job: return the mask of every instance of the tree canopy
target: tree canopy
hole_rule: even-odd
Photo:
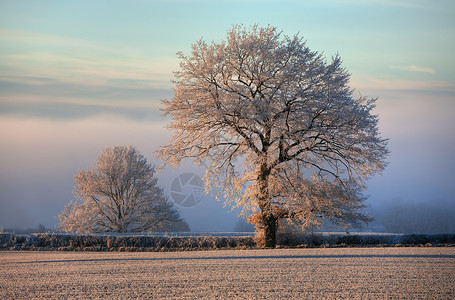
[[[227,204],[243,208],[243,213],[250,215],[250,221],[263,231],[266,246],[275,246],[277,229],[279,219],[287,219],[303,226],[318,225],[325,218],[343,225],[369,221],[369,217],[362,212],[364,197],[361,191],[366,188],[365,180],[386,167],[387,140],[380,137],[378,129],[378,117],[372,113],[376,101],[363,96],[355,97],[353,89],[349,87],[350,74],[343,68],[341,58],[337,55],[328,63],[321,54],[310,50],[299,35],[288,37],[271,26],[261,28],[255,25],[249,28],[235,26],[228,32],[226,41],[207,43],[202,39],[193,44],[190,56],[179,52],[180,68],[176,75],[173,99],[163,101],[166,115],[173,117],[169,127],[175,133],[170,143],[161,148],[160,157],[177,166],[183,159],[190,158],[196,162],[209,164],[204,179],[209,190],[216,186],[221,188],[219,196],[223,196]]]
[[[104,150],[99,157],[95,166],[86,170],[80,170],[75,179],[76,186],[73,194],[79,200],[69,203],[59,217],[61,229],[65,231],[78,232],[138,232],[159,230],[164,227],[171,227],[182,222],[178,212],[165,196],[161,188],[157,186],[157,179],[155,175],[155,169],[134,147],[116,146]]]

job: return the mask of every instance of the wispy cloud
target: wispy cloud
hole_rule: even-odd
[[[362,74],[353,74],[351,82],[351,86],[362,93],[375,93],[371,96],[386,92],[399,93],[411,93],[412,96],[416,93],[422,94],[430,94],[442,98],[447,98],[454,99],[455,95],[455,82],[447,81],[427,81],[417,80],[395,79],[391,78],[387,79],[374,77]]]
[[[159,108],[159,99],[168,98],[172,95],[171,89],[172,69],[177,66],[177,59],[158,55],[149,55],[138,50],[102,42],[22,31],[0,30],[0,112],[0,117],[11,115],[56,119],[74,119],[90,117],[94,115],[111,114],[122,115],[130,119],[161,119]],[[1,48],[3,44],[9,46]]]
[[[15,82],[5,81],[0,77],[0,118],[7,115],[11,115],[61,120],[62,119],[78,119],[90,117],[97,115],[116,115],[135,120],[161,120],[160,99],[172,97],[172,93],[170,90],[141,87],[139,83],[117,83],[110,86],[80,85],[62,82],[55,80],[28,77],[20,78]],[[124,87],[138,85],[139,87]]]
[[[404,66],[396,66],[392,65],[391,64],[390,69],[397,70],[414,72],[427,73],[434,74],[437,72],[432,68],[421,66],[414,65]]]
[[[89,85],[101,85],[112,86],[112,82],[121,83],[130,87],[137,87],[137,82],[144,86],[159,88],[169,88],[172,77],[172,73],[178,65],[177,58],[172,56],[164,57],[147,53],[121,45],[112,44],[105,42],[96,41],[22,31],[0,29],[0,45],[9,45],[0,51],[0,77],[10,77],[10,81],[18,79],[25,74],[30,77],[49,78],[64,82]],[[11,49],[21,49],[17,51]]]
[[[20,117],[28,119],[32,118],[45,119],[56,121],[67,121],[93,118],[97,116],[103,116],[111,118],[111,120],[122,118],[138,122],[143,121],[159,123],[165,122],[165,120],[161,115],[161,111],[152,104],[150,105],[115,105],[71,102],[67,103],[49,102],[30,102],[26,103],[22,102],[14,102],[0,102],[0,117],[11,116]]]

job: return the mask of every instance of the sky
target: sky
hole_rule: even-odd
[[[375,111],[380,117],[379,128],[383,137],[388,138],[391,153],[386,171],[368,180],[369,203],[373,212],[384,205],[399,201],[455,206],[455,70],[455,1],[337,0],[315,1],[282,0],[278,1],[185,1],[181,0],[159,1],[134,0],[130,1],[45,1],[0,0],[0,227],[36,227],[39,223],[54,229],[58,224],[57,216],[73,197],[74,177],[79,170],[93,166],[102,149],[115,145],[134,145],[152,164],[161,165],[155,154],[160,145],[166,144],[172,134],[164,127],[170,120],[162,116],[160,99],[171,99],[173,72],[179,69],[178,51],[189,53],[191,44],[202,38],[207,41],[221,41],[234,24],[267,26],[271,24],[288,35],[301,34],[312,50],[320,52],[328,59],[339,53],[343,60],[343,66],[352,74],[350,86],[363,95],[378,99]],[[237,221],[237,214],[207,194],[197,205],[179,209],[193,231],[232,231]],[[170,196],[171,181],[188,171],[202,176],[203,170],[187,163],[176,169],[166,168],[159,175],[160,184]]]

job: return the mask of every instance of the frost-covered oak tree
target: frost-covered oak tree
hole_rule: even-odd
[[[243,208],[241,213],[250,215],[249,220],[264,232],[264,246],[275,246],[276,232],[279,219],[287,219],[304,227],[321,224],[321,219],[328,219],[337,224],[346,225],[368,222],[369,217],[362,213],[364,197],[362,193],[367,178],[383,170],[388,152],[386,139],[381,138],[377,128],[378,117],[371,113],[376,99],[356,98],[348,85],[350,76],[342,66],[340,56],[335,56],[329,63],[319,54],[310,50],[300,36],[287,37],[272,26],[264,28],[235,26],[228,32],[226,41],[207,43],[203,39],[193,44],[190,56],[179,53],[181,71],[176,72],[174,98],[163,101],[166,115],[173,117],[169,127],[174,133],[171,142],[160,149],[160,157],[177,166],[182,159],[189,158],[208,165],[204,179],[208,190],[215,186],[221,188],[217,197],[224,196],[226,204]]]
[[[133,147],[117,146],[104,150],[99,157],[95,166],[86,170],[80,170],[75,179],[76,186],[73,193],[79,201],[70,202],[59,217],[60,227],[63,231],[78,232],[136,232],[156,230],[164,226],[169,226],[182,221],[177,211],[164,195],[162,189],[157,186],[157,180],[154,167]]]

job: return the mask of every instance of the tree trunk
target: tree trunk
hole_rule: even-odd
[[[276,244],[276,234],[277,230],[278,220],[273,214],[267,213],[263,215],[264,236],[265,242],[265,247],[268,248],[275,248]]]
[[[268,186],[268,182],[271,171],[264,159],[264,161],[261,165],[260,172],[258,175],[258,181],[259,189],[258,200],[259,206],[261,210],[262,216],[262,222],[264,233],[264,246],[267,248],[274,248],[276,245],[276,239],[277,223],[278,219],[273,214],[273,206],[270,198]]]

